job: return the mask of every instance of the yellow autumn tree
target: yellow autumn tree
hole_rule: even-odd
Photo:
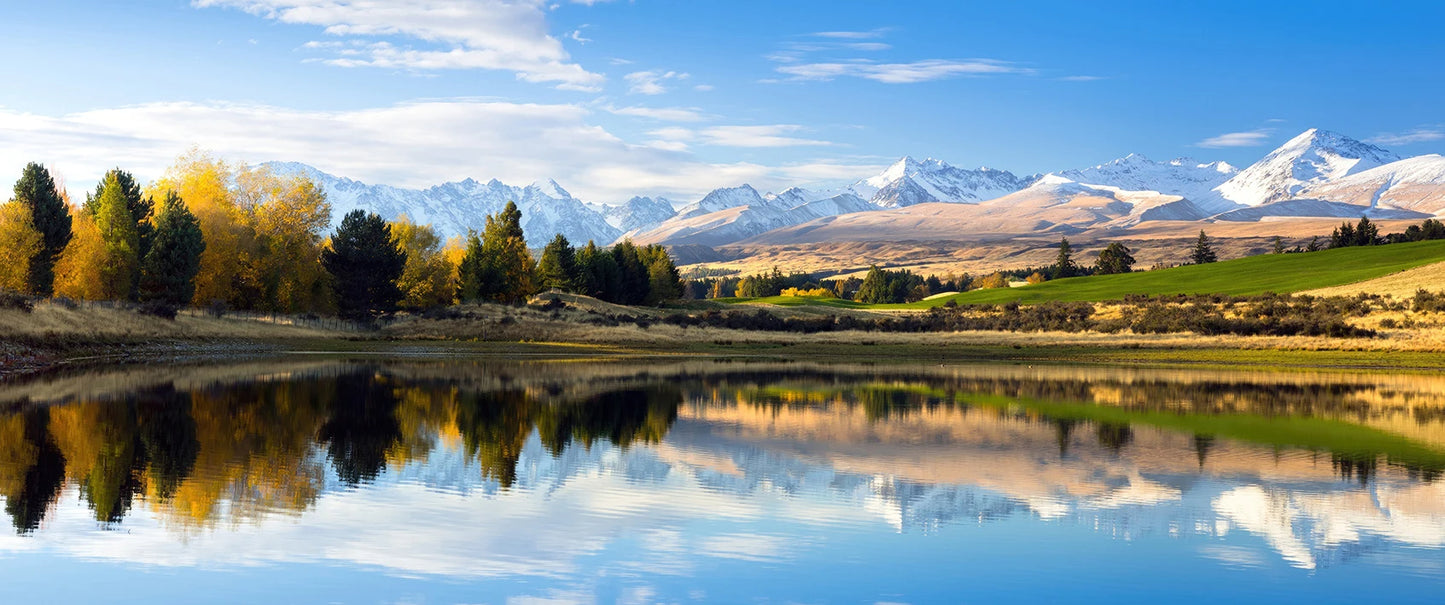
[[[403,295],[401,307],[420,309],[449,305],[453,302],[456,290],[455,277],[456,267],[448,258],[447,251],[442,248],[442,240],[430,225],[418,225],[403,215],[391,224],[392,238],[406,254],[406,265],[397,284]]]
[[[103,283],[102,265],[95,261],[106,253],[104,240],[92,216],[72,206],[72,238],[55,265],[55,276],[54,291],[56,295],[81,300],[104,300],[107,295]]]
[[[9,290],[15,292],[24,292],[27,288],[27,277],[32,259],[40,249],[42,244],[41,234],[34,227],[30,209],[25,204],[15,201],[10,201],[0,206],[0,290]]]
[[[320,261],[324,235],[330,224],[331,211],[324,192],[318,184],[303,175],[282,176],[264,168],[243,170],[236,176],[238,202],[249,219],[254,238],[250,279],[258,290],[257,308],[268,311],[291,312],[330,310],[332,306],[328,277]]]
[[[152,193],[175,191],[199,220],[206,247],[201,256],[200,269],[195,281],[194,305],[203,306],[217,301],[232,303],[238,298],[235,291],[239,273],[249,261],[247,250],[253,239],[231,186],[234,170],[232,166],[200,150],[193,149],[180,157],[151,188]]]

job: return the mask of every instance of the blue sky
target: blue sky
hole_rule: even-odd
[[[588,201],[619,201],[634,193],[691,197],[717,186],[750,182],[762,189],[843,182],[869,175],[904,154],[1031,173],[1087,166],[1135,152],[1160,160],[1180,156],[1246,165],[1305,128],[1321,127],[1375,142],[1404,155],[1445,151],[1444,42],[1435,30],[1445,13],[1441,3],[1233,2],[961,2],[566,0],[160,0],[125,2],[55,0],[0,6],[0,170],[17,174],[25,161],[46,161],[78,186],[117,164],[150,179],[192,145],[238,161],[295,160],[371,183],[420,186],[469,177],[519,184],[550,177]]]

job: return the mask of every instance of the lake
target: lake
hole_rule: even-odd
[[[78,373],[0,385],[0,494],[9,530],[0,531],[0,603],[647,603],[1344,602],[1439,603],[1445,587],[1445,376],[1425,375],[1129,369],[1094,366],[829,364],[668,359],[379,360],[298,357],[224,365],[169,365]]]

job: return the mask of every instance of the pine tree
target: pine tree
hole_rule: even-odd
[[[1195,265],[1217,262],[1217,256],[1204,230],[1201,230],[1191,254],[1191,259]]]
[[[90,260],[98,265],[100,272],[99,294],[105,299],[118,300],[129,299],[138,280],[140,255],[139,230],[127,204],[126,183],[119,176],[117,171],[112,171],[99,186],[96,195],[87,202],[86,207],[93,218],[103,244],[102,258]]]
[[[149,301],[158,301],[173,305],[184,305],[190,302],[195,292],[195,277],[199,273],[201,256],[206,246],[199,222],[174,191],[167,193],[156,221],[154,235],[149,251],[142,260],[139,299]]]
[[[1053,271],[1055,279],[1073,277],[1078,274],[1078,268],[1072,259],[1072,249],[1070,244],[1066,237],[1060,239],[1061,240]]]
[[[640,257],[638,248],[629,240],[625,240],[612,247],[611,253],[618,269],[619,281],[618,299],[612,302],[629,305],[641,305],[649,298],[650,281],[647,267]]]
[[[1329,246],[1331,249],[1354,246],[1357,240],[1354,226],[1346,222],[1334,230],[1331,235],[1331,241]]]
[[[509,201],[498,215],[488,216],[481,239],[480,256],[476,264],[475,282],[478,299],[509,303],[524,300],[536,291],[534,283],[535,264],[528,249],[520,223],[521,213],[514,202]]]
[[[36,163],[30,163],[25,168],[21,177],[14,186],[14,200],[28,207],[32,226],[41,235],[41,245],[29,260],[26,283],[30,293],[42,296],[52,295],[54,284],[54,265],[72,237],[72,219],[69,208],[48,170]]]
[[[1319,240],[1318,235],[1312,238],[1310,243],[1306,246],[1305,251],[1308,252],[1314,252],[1318,251],[1322,249],[1322,245]]]
[[[136,226],[138,251],[142,259],[148,251],[153,236],[154,228],[151,223],[154,207],[153,200],[143,195],[140,185],[129,172],[116,168],[106,172],[105,179],[114,179],[124,198],[126,210]],[[100,196],[105,185],[105,180],[101,181],[93,195],[88,194],[84,209],[92,212],[92,206]]]
[[[332,239],[330,247],[322,252],[321,264],[334,278],[333,284],[342,317],[363,318],[394,311],[403,294],[396,284],[406,266],[406,254],[392,238],[390,226],[378,215],[358,209],[346,214]]]
[[[1378,227],[1366,217],[1362,217],[1354,231],[1355,240],[1353,245],[1360,246],[1372,246],[1377,244],[1380,238],[1379,234]]]
[[[495,281],[490,274],[490,265],[486,262],[482,249],[481,239],[475,231],[469,231],[466,241],[466,250],[458,266],[458,288],[457,297],[460,301],[470,303],[483,300],[484,293],[492,289],[491,283]]]
[[[538,267],[538,274],[542,289],[555,289],[567,292],[575,292],[579,290],[582,282],[576,256],[576,251],[564,235],[558,233],[555,237],[544,249]]]
[[[874,264],[869,270],[859,288],[855,297],[856,301],[868,304],[877,304],[890,302],[891,293],[889,287],[889,281],[887,273]]]
[[[1275,236],[1273,242],[1272,253],[1277,254],[1282,254],[1286,251],[1281,236]]]
[[[660,245],[654,244],[641,249],[641,255],[644,259],[648,273],[648,294],[646,304],[653,306],[659,306],[665,302],[681,298],[684,292],[680,276],[672,259],[664,247]]]
[[[590,241],[577,254],[579,269],[585,282],[583,292],[588,295],[609,302],[616,302],[620,301],[621,281],[620,270],[611,252],[596,246],[594,242]]]
[[[1112,242],[1101,251],[1097,263],[1097,274],[1118,274],[1131,272],[1135,262],[1130,249],[1118,242]]]

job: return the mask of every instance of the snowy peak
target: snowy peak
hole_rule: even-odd
[[[636,196],[617,206],[606,206],[601,209],[609,224],[625,232],[630,232],[650,229],[676,215],[677,211],[671,201],[662,197],[650,197]]]
[[[1393,209],[1408,210],[1445,217],[1445,158],[1435,153],[1401,160],[1308,187],[1301,193],[1302,197],[1352,204],[1376,210]]]
[[[1218,196],[1231,202],[1253,206],[1295,197],[1310,186],[1394,162],[1401,158],[1391,152],[1337,133],[1312,128],[1293,138],[1215,189]]]
[[[880,207],[899,207],[931,202],[964,203],[975,203],[1017,191],[1028,185],[1033,179],[1020,178],[1009,172],[982,167],[976,170],[961,169],[931,158],[920,161],[906,155],[878,175],[857,182],[850,189],[859,196]]]
[[[1238,171],[1232,166],[1223,162],[1201,163],[1190,158],[1179,158],[1166,162],[1156,162],[1140,154],[1131,154],[1125,157],[1091,167],[1054,173],[1047,177],[1061,178],[1084,184],[1105,186],[1134,191],[1151,191],[1193,199],[1210,197],[1210,191],[1232,177]]]
[[[678,217],[685,217],[696,216],[735,207],[761,205],[766,201],[751,185],[746,184],[736,187],[715,189],[699,201],[689,205],[678,212]]]

